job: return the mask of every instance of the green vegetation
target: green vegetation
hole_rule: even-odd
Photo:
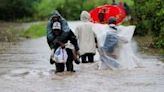
[[[41,37],[46,35],[46,22],[40,22],[35,24],[34,25],[33,23],[31,27],[24,31],[24,33],[22,35],[23,37],[28,38],[36,38]]]
[[[94,8],[98,6],[100,6],[106,4],[111,4],[112,2],[112,0],[41,0],[39,4],[38,2],[35,6],[35,9],[37,13],[35,14],[35,18],[39,18],[43,19],[46,18],[52,14],[55,9],[59,10],[59,11],[63,16],[65,18],[69,20],[78,20],[79,18],[79,16],[82,10],[85,10],[89,11]],[[123,1],[127,3],[127,4],[132,6],[133,5],[133,1],[131,0],[125,0]],[[121,1],[120,0],[116,0],[117,3]]]
[[[151,43],[155,48],[159,48],[164,49],[164,20],[163,22],[164,18],[164,5],[163,7],[164,3],[163,0],[134,0],[134,4],[133,9],[131,15],[132,15],[133,23],[134,24],[137,26],[136,31],[136,33],[134,34],[138,35],[143,36],[151,34],[152,36],[153,43]],[[163,52],[162,50],[161,52]]]
[[[78,20],[79,18],[79,16],[82,10],[88,10],[88,11],[98,6],[100,6],[106,4],[111,4],[112,2],[112,0],[0,0],[0,10],[1,14],[0,16],[0,20],[16,21],[20,22],[24,21],[41,20],[47,19],[53,12],[55,9],[59,10],[59,11],[66,19],[71,20]],[[129,5],[131,6],[133,5],[133,1],[131,0],[122,0],[125,2]],[[117,3],[121,1],[120,0],[116,0]]]
[[[32,17],[35,12],[34,8],[33,7],[35,3],[36,2],[40,0],[0,0],[0,14],[1,12],[0,16],[0,20],[8,20],[8,21],[20,19],[30,17]]]
[[[158,55],[156,56],[160,55],[164,55],[164,49],[156,48],[155,48],[153,43],[153,39],[152,35],[147,35],[145,36],[135,36],[134,38],[137,42],[139,47],[139,51],[142,53],[145,53],[149,55]]]
[[[9,42],[15,41],[18,40],[19,36],[19,34],[15,33],[17,30],[12,28],[8,28],[8,29],[4,31],[0,31],[0,41]]]

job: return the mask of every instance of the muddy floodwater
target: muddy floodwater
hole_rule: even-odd
[[[55,66],[49,64],[49,57],[50,51],[48,46],[46,42],[46,38],[37,38],[39,39],[28,40],[16,43],[9,43],[1,42],[0,45],[0,92],[164,92],[164,64],[159,61],[154,57],[146,56],[141,57],[145,59],[142,62],[142,66],[131,70],[118,70],[114,71],[110,70],[98,70],[97,66],[99,62],[98,61],[94,63],[88,64],[84,64],[76,65],[74,62],[76,72],[74,73],[67,72],[55,74]],[[96,55],[96,60],[98,60],[99,54]],[[71,25],[75,25],[77,23],[71,23]]]

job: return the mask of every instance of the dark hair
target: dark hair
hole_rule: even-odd
[[[98,14],[99,22],[104,22],[104,13],[100,13]]]
[[[108,24],[116,24],[116,18],[114,17],[110,17],[109,20]]]

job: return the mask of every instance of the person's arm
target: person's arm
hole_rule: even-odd
[[[47,26],[47,42],[50,48],[52,49],[53,48],[53,44],[54,36],[52,32],[52,23],[49,19]]]
[[[71,42],[74,46],[76,51],[80,50],[79,49],[79,46],[77,42],[77,39],[74,33],[70,30],[69,32],[69,36],[70,44]]]
[[[75,31],[75,35],[78,40],[79,38],[79,27],[76,27]]]
[[[95,35],[95,40],[96,48],[98,48],[98,44],[97,37]]]
[[[97,37],[94,31],[94,26],[92,24],[92,31],[94,35],[95,42],[96,46],[97,49],[98,47],[98,42]]]
[[[59,39],[57,38],[59,37],[56,37],[53,42],[53,49],[55,49],[55,51],[58,47],[62,46],[60,47],[64,48],[64,43]]]

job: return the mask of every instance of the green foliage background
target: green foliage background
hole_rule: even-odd
[[[35,3],[39,1],[40,0],[0,0],[0,20],[7,20],[9,21],[18,19],[28,17],[32,17],[34,12],[35,12],[35,9],[33,8],[34,4]]]
[[[98,6],[106,4],[111,4],[112,2],[112,0],[40,0],[35,6],[35,11],[36,9],[37,13],[35,13],[35,18],[39,18],[43,19],[46,18],[52,14],[53,14],[53,12],[56,8],[66,19],[73,20],[78,20],[79,18],[79,16],[82,10],[86,10],[88,11]],[[131,0],[123,0],[126,2],[130,5],[133,5],[133,1]],[[116,0],[116,2],[118,2],[121,0]]]
[[[133,21],[133,24],[137,25],[137,29],[135,30],[137,30],[135,34],[143,36],[150,34],[153,35],[154,45],[158,48],[164,48],[164,1],[162,0],[134,0],[134,6],[132,8],[132,13],[131,13]]]
[[[112,0],[0,0],[0,20],[4,20],[13,21],[22,19],[23,20],[41,20],[46,19],[52,14],[55,9],[59,10],[59,11],[66,19],[71,20],[75,20],[79,19],[79,16],[82,10],[88,10],[88,11],[98,6],[105,4],[111,4]],[[131,0],[124,0],[122,1],[129,3],[127,4],[132,5],[133,3],[133,1]],[[115,0],[118,2],[121,0]]]

